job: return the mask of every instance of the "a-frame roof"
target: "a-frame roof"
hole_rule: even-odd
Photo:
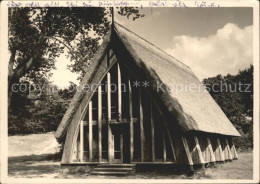
[[[145,74],[153,90],[157,92],[168,113],[176,117],[176,123],[185,131],[197,131],[234,136],[241,136],[214,100],[206,90],[203,85],[195,75],[190,68],[152,44],[115,22],[113,29],[109,31],[108,35],[104,40],[90,66],[80,85],[80,87],[89,82],[92,75],[95,75],[95,68],[97,68],[99,62],[104,55],[104,53],[109,43],[114,39],[118,39],[118,41],[126,51],[133,59],[135,63]],[[56,138],[60,138],[65,135],[66,130],[78,106],[84,95],[83,91],[77,91],[58,128],[55,134]]]

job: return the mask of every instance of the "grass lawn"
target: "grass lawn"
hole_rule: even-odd
[[[53,132],[48,132],[50,133],[40,134],[19,135],[17,135],[8,137],[8,156],[11,157],[16,157],[30,155],[37,155],[50,154],[54,154],[60,151],[59,145],[56,140]]]
[[[215,168],[208,168],[204,170],[197,170],[193,176],[171,174],[167,173],[162,173],[150,172],[138,173],[133,176],[128,176],[124,178],[162,179],[252,179],[253,175],[253,155],[251,151],[246,153],[239,153],[239,159],[232,162],[228,162],[224,164],[217,164]],[[31,157],[21,157],[18,159],[9,159],[8,165],[8,169],[9,177],[22,178],[84,178],[105,178],[102,176],[92,176],[87,173],[79,172],[80,173],[74,172],[60,172],[60,164],[59,160],[39,161],[31,161],[27,160]],[[104,177],[107,178],[116,178],[111,176],[112,177]],[[34,156],[36,159],[38,158]]]
[[[109,177],[97,176],[93,176],[83,172],[61,172],[60,167],[60,156],[57,151],[59,146],[54,138],[52,132],[47,134],[34,135],[22,136],[15,136],[9,137],[9,152],[8,171],[9,177],[20,178],[92,178],[100,179],[105,178],[116,178],[113,176]],[[234,161],[223,164],[216,164],[216,167],[208,168],[204,170],[196,170],[194,176],[189,176],[182,174],[174,174],[167,172],[168,173],[148,172],[137,173],[133,176],[122,177],[124,178],[143,179],[253,179],[253,156],[252,152],[242,152],[238,154],[239,159]]]

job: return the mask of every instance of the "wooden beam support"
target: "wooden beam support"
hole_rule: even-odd
[[[189,148],[186,138],[187,137],[182,137],[182,140],[184,147],[187,157],[188,161],[190,166],[193,166],[193,162]]]
[[[226,160],[228,160],[228,155],[227,146],[224,138],[220,140],[223,141],[222,145],[224,145],[224,149],[222,148],[223,153],[225,161]]]
[[[234,155],[233,159],[238,159],[238,157],[234,143],[232,139],[231,138],[232,145],[231,149],[235,150],[234,151]]]
[[[89,109],[88,107],[89,111],[89,116],[88,121],[89,119],[89,125],[88,123],[89,127],[89,161],[92,161],[92,152],[93,138],[92,123],[92,101],[90,101],[89,104]]]
[[[224,154],[222,150],[221,144],[219,138],[217,138],[217,143],[220,153],[221,161],[223,161],[224,163],[225,159]]]
[[[121,85],[121,72],[119,62],[117,62],[117,71],[118,77],[117,75],[118,79],[118,120],[120,121],[122,118],[122,100]]]
[[[98,87],[98,152],[99,150],[98,154],[99,162],[103,161],[102,160],[102,89],[100,84]]]
[[[129,111],[130,127],[130,162],[132,162],[134,157],[134,132],[133,115],[133,106],[132,101],[133,103],[132,98],[132,91],[131,80],[130,73],[129,71],[128,77],[128,81],[129,97]]]
[[[80,162],[83,162],[84,148],[84,130],[83,121],[81,121],[80,124],[80,159],[79,157]]]
[[[120,157],[123,164],[123,155],[124,157],[123,152],[124,154],[123,150],[124,152],[123,145],[123,140],[124,142],[123,137],[123,133],[121,133],[120,136]]]
[[[107,74],[107,104],[108,118],[108,122],[107,126],[108,130],[108,158],[109,162],[112,162],[114,158],[114,148],[113,146],[114,142],[113,141],[113,137],[110,125],[111,117],[111,76],[109,71]]]
[[[154,124],[153,109],[153,104],[151,101],[150,105],[151,103],[150,107],[151,107],[150,113],[151,111],[151,135],[152,141],[151,139],[152,144],[151,142],[152,146],[151,144],[152,148],[152,162],[155,162],[155,146],[154,131]]]
[[[211,162],[215,162],[216,161],[214,152],[212,147],[211,142],[209,137],[207,137],[207,145],[210,151],[210,160]]]
[[[223,153],[224,157],[224,160],[228,160],[228,155],[227,148],[226,144],[225,139],[220,140],[223,141],[222,145],[224,145],[224,148],[222,148]]]
[[[163,136],[162,134],[163,138],[162,136],[163,140],[162,138],[163,142],[163,162],[166,162],[167,161],[166,148],[166,138],[165,131],[165,127],[163,127],[163,132],[162,130]]]
[[[173,158],[176,163],[177,161],[177,160],[174,147],[173,141],[168,128],[167,123],[164,119],[163,123],[164,122],[165,127],[167,134],[168,135],[171,146],[171,147],[173,154]]]
[[[205,161],[203,157],[199,143],[197,136],[194,136],[196,147],[196,148],[198,152],[199,157],[201,164],[205,164]]]
[[[108,116],[108,120],[111,120],[111,75],[109,71],[107,74],[107,104]]]
[[[140,117],[140,133],[141,149],[141,162],[145,161],[144,160],[144,133],[143,129],[144,131],[143,126],[143,111],[142,100],[141,87],[139,87],[139,100],[140,104],[139,102]]]
[[[78,162],[80,162],[80,139],[77,138],[76,141],[76,157]],[[78,131],[78,133],[79,133],[79,132]]]
[[[225,138],[227,150],[228,150],[228,159],[232,161],[233,160],[233,156],[231,152],[227,138]]]

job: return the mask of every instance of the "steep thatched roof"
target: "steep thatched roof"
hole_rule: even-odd
[[[136,64],[145,74],[148,78],[153,90],[158,92],[160,99],[164,104],[170,114],[177,116],[177,123],[183,130],[188,131],[192,130],[234,136],[240,136],[240,135],[232,124],[204,87],[197,77],[193,73],[190,68],[150,43],[118,24],[117,23],[112,31],[116,36],[111,39],[119,39],[123,46],[134,60]],[[65,133],[66,128],[67,128],[78,105],[84,95],[82,92],[77,92],[73,99],[58,128],[55,135],[58,138],[62,137]],[[102,54],[111,38],[109,35],[103,43],[99,52],[96,57],[92,62],[92,67],[88,69],[88,73],[84,78],[81,85],[85,84],[94,73],[91,72],[91,68],[97,67],[95,63],[100,59]],[[190,90],[185,90],[185,88],[190,88]],[[161,89],[157,87],[161,85]]]

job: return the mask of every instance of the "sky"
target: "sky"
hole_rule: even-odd
[[[155,45],[190,67],[195,74],[200,80],[218,75],[235,74],[240,70],[244,69],[250,66],[253,62],[253,12],[252,8],[236,8],[231,8],[146,8],[140,9],[140,13],[145,14],[145,17],[133,21],[115,13],[115,21],[121,24],[127,28]],[[56,66],[57,70],[52,71],[53,75],[51,79],[54,83],[60,87],[65,87],[69,85],[69,80],[77,84],[77,75],[68,70],[66,65],[71,62],[63,55],[57,59]]]

